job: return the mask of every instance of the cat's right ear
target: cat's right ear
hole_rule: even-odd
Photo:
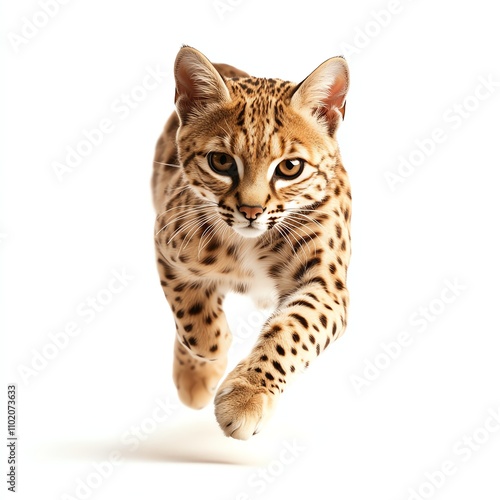
[[[217,103],[228,102],[231,98],[227,87],[222,77],[209,60],[200,52],[188,46],[184,46],[179,52],[175,61],[174,72],[176,87],[175,98],[175,102],[177,110],[181,123],[186,123],[190,117],[195,116],[198,111],[206,110],[206,106],[211,103]]]
[[[326,124],[331,134],[335,132],[339,121],[344,118],[345,110],[345,101],[349,86],[349,71],[346,61],[341,57],[334,57],[326,61],[322,64],[295,88],[291,103],[298,109],[304,109]]]

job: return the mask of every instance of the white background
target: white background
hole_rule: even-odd
[[[93,0],[67,2],[28,42],[17,46],[14,39],[41,8],[36,1],[3,2],[1,53],[6,63],[2,86],[4,135],[1,187],[2,324],[5,374],[1,408],[6,408],[6,382],[18,383],[18,497],[24,499],[84,498],[82,481],[91,483],[88,499],[175,498],[217,500],[299,498],[385,499],[499,499],[500,427],[488,415],[500,412],[498,216],[500,82],[498,17],[489,0],[441,1],[302,2],[234,0],[223,14],[208,0],[186,2]],[[248,443],[225,438],[216,425],[212,406],[198,413],[179,405],[170,374],[174,324],[158,283],[153,252],[153,214],[149,184],[155,142],[173,106],[172,62],[182,43],[196,47],[214,61],[231,63],[255,75],[300,81],[326,58],[344,52],[350,64],[352,83],[339,141],[353,189],[353,254],[349,277],[352,301],[348,331],[285,393],[271,425]],[[237,340],[231,352],[232,366],[252,347],[249,327],[263,320],[242,297],[228,300],[230,323]],[[64,162],[68,147],[75,147],[105,118],[112,129],[81,163],[59,180],[53,169],[54,162]],[[34,375],[22,377],[20,371],[51,343],[49,335],[62,331],[72,321],[82,330]],[[91,322],[84,302],[105,290],[114,270],[134,277]],[[392,191],[385,175],[396,172],[402,157],[420,163]],[[137,90],[150,68],[164,72],[156,89]],[[94,465],[108,460],[111,452],[123,457],[121,463],[97,476]],[[125,437],[136,425],[147,431],[137,451]],[[402,335],[409,341],[389,359],[382,348]],[[158,398],[171,406],[168,419],[156,424]],[[142,101],[125,110],[119,100],[133,91]],[[497,82],[489,92],[480,88],[481,101],[473,97],[482,79]],[[441,129],[441,144],[428,145],[435,128]],[[417,153],[416,141],[424,141],[430,154]],[[460,289],[440,297],[448,281]],[[434,474],[445,463],[454,473]],[[420,308],[430,308],[431,316],[424,320]],[[428,474],[441,486],[425,485]],[[467,116],[459,117],[457,106],[465,106]],[[0,435],[6,435],[4,410]],[[376,15],[391,6],[393,13]]]

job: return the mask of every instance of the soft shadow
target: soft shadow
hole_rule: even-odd
[[[109,460],[110,454],[117,451],[128,462],[165,462],[218,464],[248,466],[258,466],[265,465],[272,454],[267,442],[256,436],[248,441],[240,441],[225,437],[215,423],[199,421],[192,422],[178,422],[173,425],[164,425],[147,435],[146,439],[135,441],[136,447],[129,434],[128,439],[112,439],[54,442],[38,448],[37,454],[40,458],[58,461],[74,460],[81,461],[100,461]]]

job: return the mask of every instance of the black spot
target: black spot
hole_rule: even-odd
[[[290,316],[297,320],[303,327],[307,329],[308,327],[308,323],[306,319],[302,316],[296,313],[294,313],[290,315]]]
[[[316,283],[320,284],[325,290],[327,287],[326,281],[322,278],[318,276],[308,280],[307,284]]]
[[[308,270],[317,265],[322,261],[320,259],[316,257],[316,258],[311,259],[301,266],[294,275],[293,277],[295,281],[299,281]]]
[[[282,366],[281,365],[278,361],[273,361],[272,363],[274,368],[280,373],[283,375],[286,375],[286,373]]]
[[[311,309],[315,309],[315,306],[308,302],[304,300],[295,300],[287,305],[288,307],[299,306],[303,306]]]
[[[319,355],[320,353],[320,347],[319,342],[316,346],[316,354]]]
[[[193,324],[186,324],[185,326],[184,324],[184,328],[185,332],[191,332],[193,328]]]
[[[162,259],[158,259],[158,263],[162,266],[165,274],[165,276],[168,280],[172,280],[176,279],[176,275],[172,272],[172,268],[164,261]]]
[[[203,308],[203,304],[201,303],[196,303],[188,310],[188,314],[192,315],[196,315],[202,312]]]
[[[295,367],[296,366],[292,365],[290,366],[290,370],[292,373],[295,372]]]
[[[237,250],[237,247],[234,245],[232,245],[227,248],[226,253],[228,256],[232,256],[236,254]]]
[[[316,342],[315,338],[311,333],[309,336],[309,341],[313,344],[317,343]]]
[[[330,248],[333,249],[334,247],[334,240],[331,238],[330,238],[328,243]]]
[[[255,367],[255,372],[260,373],[262,372],[262,369],[258,367],[256,369]]]
[[[284,240],[282,240],[277,243],[276,244],[271,250],[274,253],[279,251],[286,243],[286,241]]]
[[[312,293],[309,292],[305,294],[307,295],[307,296],[315,300],[315,301],[319,301],[316,295]]]
[[[300,337],[298,333],[293,333],[292,337],[293,339],[296,343],[300,342]]]
[[[267,372],[266,371],[265,376],[268,380],[274,380],[274,376],[271,373]]]
[[[182,292],[185,288],[186,285],[184,284],[180,284],[178,285],[174,288],[174,292]]]
[[[201,262],[204,265],[210,265],[214,264],[217,260],[217,257],[213,255],[212,255],[204,258]]]
[[[326,328],[327,324],[327,319],[325,315],[321,314],[319,318],[322,325],[322,326]]]
[[[181,319],[182,318],[184,317],[185,313],[185,311],[181,309],[182,310],[179,310],[176,314],[177,318]]]
[[[269,268],[268,273],[270,277],[274,277],[277,278],[281,276],[283,266],[281,265],[283,264],[275,264]]]
[[[337,280],[335,281],[335,285],[338,290],[343,290],[344,288],[344,286],[342,282],[343,281]]]
[[[283,356],[285,355],[285,351],[283,347],[282,346],[278,344],[276,347],[276,349],[278,353],[279,354]]]
[[[326,349],[330,343],[330,339],[328,336],[324,346],[324,349]]]
[[[306,344],[302,344],[302,349],[306,351],[310,351],[309,350]]]
[[[297,350],[295,348],[291,348],[291,352],[294,356],[295,355],[297,354]]]
[[[332,335],[335,336],[337,329],[337,327],[336,323],[333,323],[332,330]]]
[[[218,346],[219,345],[215,344],[211,346],[209,350],[210,352],[214,352],[218,350]]]
[[[331,274],[335,274],[337,269],[334,263],[332,263],[329,265],[329,269],[331,273]]]
[[[274,337],[282,330],[280,326],[276,325],[272,327],[271,328],[268,332],[267,331],[264,335],[264,338],[272,338]]]
[[[260,358],[261,361],[267,361],[268,359],[267,355],[262,355]]]
[[[338,224],[336,224],[336,234],[339,239],[342,235],[342,229],[340,225]]]
[[[197,339],[193,336],[189,338],[188,341],[191,346],[196,346],[197,344]]]

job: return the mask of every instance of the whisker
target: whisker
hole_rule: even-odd
[[[205,206],[209,207],[213,207],[217,206],[217,203],[209,201],[205,201],[207,202],[202,202],[197,204],[191,205],[179,205],[171,208],[163,212],[156,217],[157,220],[164,215],[169,212],[173,210],[176,210],[184,208],[196,208]]]
[[[282,224],[282,220],[281,222],[275,225],[275,227],[279,233],[285,240],[290,246],[291,250],[296,254],[293,244],[290,239],[286,233],[286,232],[282,231],[282,229],[285,229],[280,227],[281,223]]]
[[[173,223],[189,217],[191,217],[196,214],[204,214],[211,207],[200,207],[196,208],[193,208],[185,212],[184,212],[179,216],[174,216],[176,215],[171,216],[165,224],[156,234],[157,235],[162,231],[166,229],[167,227]]]
[[[200,257],[201,251],[210,243],[215,236],[220,225],[225,223],[222,219],[217,220],[215,224],[206,229],[202,235],[201,235],[198,247],[198,260]],[[204,237],[209,230],[211,234],[211,235],[205,243],[201,246]]]
[[[305,214],[297,213],[292,213],[286,216],[288,218],[295,221],[295,222],[300,223],[300,217],[302,217],[311,222],[314,223],[322,228],[326,230],[327,228],[320,223],[320,222],[313,218]]]
[[[214,216],[209,213],[204,213],[195,218],[191,218],[183,223],[175,232],[173,236],[177,235],[180,231],[184,230],[188,227],[190,227],[193,225],[199,225],[203,224],[207,217],[212,216]]]
[[[169,245],[176,236],[181,232],[187,229],[197,225],[198,221],[190,219],[184,223],[171,235],[166,244]]]
[[[179,255],[183,248],[187,247],[192,239],[196,233],[196,231],[199,227],[201,225],[206,224],[210,224],[212,220],[217,219],[219,215],[216,214],[209,216],[208,215],[198,221],[195,221],[195,225],[189,231],[184,238],[182,243],[181,244],[178,254]],[[185,242],[186,238],[189,236],[190,234],[190,236],[187,242]]]
[[[168,241],[167,244],[168,245],[177,234],[182,231],[197,225],[205,219],[202,218],[201,220],[197,218],[193,219],[190,219],[182,224],[172,235]],[[202,217],[207,217],[207,214]]]
[[[312,241],[314,248],[314,253],[317,254],[317,249],[316,244],[314,240],[310,234],[306,233],[304,228],[293,223],[287,222],[286,221],[286,225],[289,230],[293,232],[292,236],[293,236],[297,243],[303,242],[307,247],[309,252],[311,251],[310,242]],[[304,257],[307,259],[308,256],[301,244],[300,247],[304,254]],[[303,232],[305,236],[301,236],[297,229]],[[313,232],[314,236],[317,234]],[[295,236],[297,234],[298,238]],[[308,237],[308,240],[305,238]]]
[[[177,165],[169,163],[159,162],[155,160],[154,163],[166,166],[178,168],[182,168],[181,165]]]
[[[318,214],[322,214],[326,215],[330,217],[333,215],[333,210],[332,212],[328,212],[321,210],[316,209],[296,208],[290,208],[288,209],[284,209],[284,212],[289,212],[293,213],[300,214],[304,212],[313,212]]]
[[[168,191],[168,196],[171,197],[171,198],[180,196],[181,193],[190,189],[190,186],[188,185],[183,185],[171,191]]]

